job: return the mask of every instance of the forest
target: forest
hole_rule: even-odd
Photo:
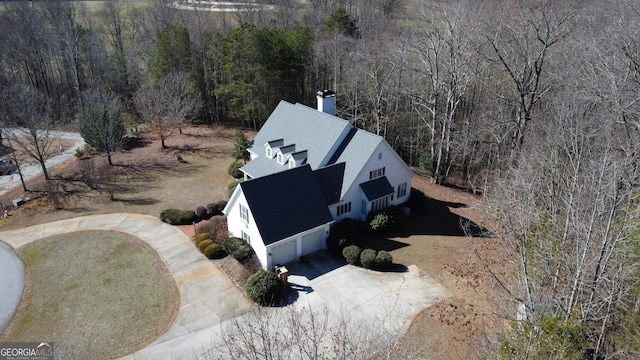
[[[337,93],[337,115],[386,139],[407,163],[428,173],[436,183],[455,186],[483,196],[496,228],[492,230],[514,270],[508,277],[493,274],[520,317],[502,337],[489,341],[489,358],[513,359],[640,358],[640,7],[636,0],[603,1],[513,0],[496,1],[358,0],[272,0],[273,9],[215,13],[175,9],[165,0],[151,0],[142,5],[112,0],[89,6],[83,2],[54,0],[5,2],[0,5],[0,111],[1,126],[79,130],[87,119],[117,119],[131,129],[144,123],[163,140],[184,122],[258,129],[281,99],[314,106],[316,90],[331,89]]]

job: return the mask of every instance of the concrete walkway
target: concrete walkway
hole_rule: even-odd
[[[19,305],[21,300],[25,284],[25,280],[24,265],[21,259],[11,246],[0,240],[0,287],[1,291],[0,302],[0,334],[2,334],[9,324]]]
[[[142,359],[160,358],[173,359],[192,358],[195,351],[207,343],[211,335],[207,329],[215,328],[220,323],[248,312],[253,306],[235,285],[195,248],[189,240],[178,228],[164,223],[154,216],[131,214],[105,214],[79,217],[21,229],[0,232],[0,238],[15,248],[22,246],[36,240],[55,235],[79,231],[94,230],[107,230],[120,231],[138,237],[155,249],[175,278],[180,292],[180,308],[174,322],[168,331],[147,347],[129,356],[129,358]],[[196,332],[200,336],[191,336]]]

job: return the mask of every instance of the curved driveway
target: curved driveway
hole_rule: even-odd
[[[11,246],[0,240],[0,275],[0,289],[2,289],[2,295],[0,298],[0,334],[2,334],[10,322],[20,303],[25,284],[24,265],[21,259]]]
[[[177,359],[193,357],[194,349],[199,349],[210,340],[211,334],[207,329],[245,313],[251,309],[251,304],[236,286],[193,246],[189,239],[176,227],[163,223],[156,217],[145,215],[117,213],[111,214],[86,216],[49,223],[16,230],[0,231],[0,238],[15,248],[46,237],[72,232],[91,230],[106,230],[119,231],[133,235],[143,240],[156,250],[174,276],[180,290],[180,307],[176,318],[170,329],[148,346],[128,357],[133,359],[170,358]]]

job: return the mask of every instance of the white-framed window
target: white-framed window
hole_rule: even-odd
[[[266,155],[268,158],[272,158],[272,151],[271,147],[266,147]]]
[[[378,155],[378,159],[381,160],[382,158],[382,153],[379,153]]]
[[[278,163],[282,165],[284,162],[284,158],[283,154],[279,152],[277,155],[277,159]]]
[[[295,167],[295,160],[292,158],[290,158],[288,164],[290,169]]]
[[[243,231],[241,231],[241,235],[243,240],[245,241],[249,244],[251,243],[250,240],[250,236],[246,233]]]
[[[386,196],[372,201],[371,204],[371,211],[377,211],[389,207],[389,198],[390,197]]]
[[[382,167],[382,168],[370,171],[370,175],[369,180],[374,179],[385,175],[385,167]]]
[[[349,203],[342,204],[337,206],[337,216],[339,216],[345,213],[347,213],[351,212],[351,202],[347,202]]]
[[[397,197],[399,198],[405,196],[407,193],[407,183],[402,183],[398,185],[397,190]]]
[[[247,223],[249,223],[248,209],[244,206],[241,203],[239,206],[240,216],[243,221]]]

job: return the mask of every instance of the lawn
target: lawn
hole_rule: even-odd
[[[119,232],[97,231],[84,231],[46,238],[21,247],[18,251],[26,266],[26,288],[18,311],[0,341],[49,341],[55,343],[56,354],[62,358],[94,359],[119,357],[128,354],[149,344],[170,327],[177,313],[180,301],[178,289],[174,279],[154,250],[138,238]]]

